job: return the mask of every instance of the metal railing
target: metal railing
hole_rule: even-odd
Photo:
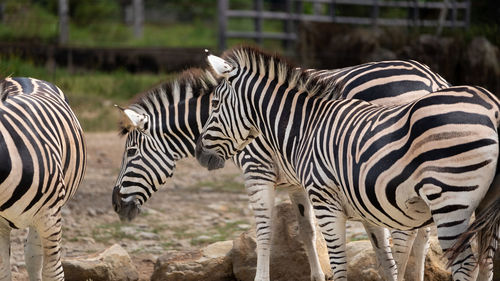
[[[416,0],[399,1],[394,0],[283,0],[284,8],[280,11],[264,10],[264,0],[253,0],[253,10],[232,10],[229,6],[229,0],[218,0],[218,45],[220,50],[225,49],[227,38],[240,38],[253,39],[260,45],[263,39],[271,39],[282,40],[287,49],[293,41],[297,41],[297,34],[293,23],[306,21],[313,22],[326,22],[347,24],[379,26],[437,27],[438,34],[443,27],[459,28],[468,28],[470,23],[470,0],[432,0],[428,1]],[[367,17],[352,15],[337,15],[337,9],[345,5],[356,6],[364,6],[371,9],[371,15]],[[254,31],[245,31],[231,30],[228,22],[230,18],[249,18],[254,20]],[[397,8],[408,9],[407,18],[384,18],[380,16],[380,8]],[[263,20],[279,20],[284,21],[282,32],[263,32]],[[432,9],[439,10],[439,17],[435,19],[421,19],[419,11],[423,9]],[[312,12],[307,13],[303,10],[305,2],[313,6]],[[447,16],[449,10],[451,15]]]

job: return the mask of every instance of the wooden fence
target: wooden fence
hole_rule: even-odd
[[[436,27],[439,34],[443,27],[460,28],[468,28],[470,23],[470,0],[432,0],[428,1],[416,0],[318,0],[283,0],[284,8],[280,11],[265,10],[264,0],[253,0],[253,10],[233,10],[229,8],[230,0],[218,0],[218,46],[220,50],[225,49],[227,38],[240,38],[253,39],[260,45],[263,39],[271,39],[282,40],[287,49],[298,37],[296,32],[295,23],[306,21],[375,26]],[[371,15],[367,17],[352,15],[337,15],[337,10],[341,7],[346,5],[355,6],[364,6],[371,9]],[[254,31],[244,31],[232,30],[228,24],[229,18],[249,18],[254,20]],[[399,8],[408,10],[407,18],[383,18],[380,14],[380,8]],[[284,22],[282,32],[263,32],[263,20],[280,20]],[[435,19],[421,19],[419,11],[423,9],[430,9],[439,10],[439,16]],[[304,9],[305,4],[313,6],[312,12],[307,13]]]

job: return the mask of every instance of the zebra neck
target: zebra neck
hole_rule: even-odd
[[[197,140],[204,125],[208,119],[210,107],[210,95],[203,95],[201,96],[181,101],[178,103],[169,105],[164,112],[165,117],[159,117],[163,120],[161,128],[161,134],[162,142],[166,144],[166,146],[171,148],[173,153],[180,154],[181,158],[194,157],[194,152]]]

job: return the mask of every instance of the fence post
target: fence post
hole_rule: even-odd
[[[444,0],[442,3],[442,7],[439,15],[438,26],[436,31],[436,35],[441,35],[442,30],[445,23],[449,6],[449,2],[448,0]]]
[[[259,45],[263,44],[262,43],[262,16],[263,4],[263,0],[254,0],[254,9],[257,13],[257,17],[254,20],[254,24],[256,35],[255,42]]]
[[[413,0],[413,8],[411,9],[412,13],[413,27],[419,26],[419,9],[418,0]]]
[[[222,51],[226,49],[226,42],[227,20],[228,0],[218,0],[218,45],[219,51]]]
[[[471,9],[470,0],[467,0],[466,2],[465,19],[466,28],[468,29],[470,26],[470,17]]]
[[[59,0],[58,3],[59,28],[59,44],[64,44],[68,43],[69,35],[69,22],[68,11],[69,9],[68,4],[68,0]]]
[[[456,28],[457,18],[457,5],[456,0],[451,0],[452,8],[452,27],[455,28]]]
[[[373,0],[372,13],[372,19],[373,25],[376,29],[378,25],[379,9],[378,0]]]
[[[290,36],[293,32],[293,22],[292,20],[293,6],[292,4],[293,0],[286,0],[285,5],[285,10],[288,14],[288,18],[285,20],[284,25],[284,33],[288,36]],[[285,50],[290,51],[291,49],[292,44],[291,40],[288,38],[284,40],[283,41],[283,46]]]
[[[329,5],[329,15],[331,15],[332,19],[332,20],[335,24],[336,20],[336,16],[335,3],[337,1],[333,0],[332,0],[330,4]]]
[[[133,0],[133,16],[134,36],[136,38],[141,38],[143,34],[144,11],[144,4],[142,0]]]

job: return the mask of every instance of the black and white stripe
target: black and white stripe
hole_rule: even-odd
[[[318,79],[290,66],[279,58],[248,48],[238,48],[228,53],[226,60],[209,55],[209,61],[216,72],[224,78],[216,89],[213,100],[214,108],[200,138],[197,157],[202,165],[209,165],[208,159],[227,159],[240,151],[256,137],[261,137],[271,149],[280,174],[288,182],[306,188],[329,249],[330,259],[335,280],[346,279],[345,236],[345,218],[350,217],[361,219],[367,225],[408,231],[423,227],[434,221],[437,226],[439,240],[443,249],[448,250],[467,227],[470,217],[488,190],[496,172],[498,149],[499,104],[497,98],[485,89],[467,86],[455,87],[434,92],[404,105],[380,106],[355,99],[333,100],[328,96],[343,96],[344,83]],[[474,280],[476,261],[467,243],[465,250],[458,255],[452,266],[453,280]],[[481,265],[481,276],[492,276],[489,268]],[[232,69],[227,74],[219,69]]]
[[[68,104],[62,91],[51,83],[31,78],[5,78],[0,83],[0,158],[3,162],[0,166],[0,261],[0,280],[11,280],[9,256],[11,228],[30,228],[25,250],[27,270],[32,280],[64,280],[60,251],[61,231],[61,217],[60,210],[66,201],[73,196],[84,174],[86,159],[86,149],[80,124]]]
[[[210,94],[219,81],[210,74],[199,70],[188,70],[178,79],[172,82],[163,84],[150,91],[126,109],[122,109],[124,116],[123,132],[127,137],[121,170],[117,180],[113,195],[115,209],[123,219],[132,219],[138,214],[140,206],[172,175],[176,160],[194,155],[195,142],[208,117],[211,101]],[[257,225],[257,273],[256,280],[268,280],[272,218],[274,203],[274,189],[276,185],[287,189],[298,213],[300,233],[310,260],[312,277],[319,281],[324,279],[317,257],[312,208],[306,195],[302,188],[285,181],[280,183],[279,172],[266,143],[258,138],[234,158],[236,164],[244,171],[245,183]],[[409,98],[449,86],[447,82],[432,72],[425,66],[413,61],[384,61],[330,71],[308,70],[307,75],[323,80],[338,81],[351,90],[345,90],[346,95],[362,94],[373,99],[380,98],[380,102],[388,102],[391,94],[395,103],[404,103]],[[380,260],[387,261],[390,253],[387,248],[380,247],[376,250]],[[378,244],[388,246],[388,235],[380,228],[376,233],[380,236]],[[411,244],[402,244],[398,251],[402,255],[409,254]],[[392,258],[383,267],[383,271],[395,273]],[[148,120],[141,125],[134,125],[131,119]],[[398,82],[404,83],[406,88],[397,87]],[[373,77],[378,78],[376,83],[370,82]],[[411,96],[402,90],[412,91]],[[215,168],[219,165],[214,162],[211,168]],[[422,247],[426,244],[426,240],[421,243]],[[412,238],[404,241],[413,242]]]

